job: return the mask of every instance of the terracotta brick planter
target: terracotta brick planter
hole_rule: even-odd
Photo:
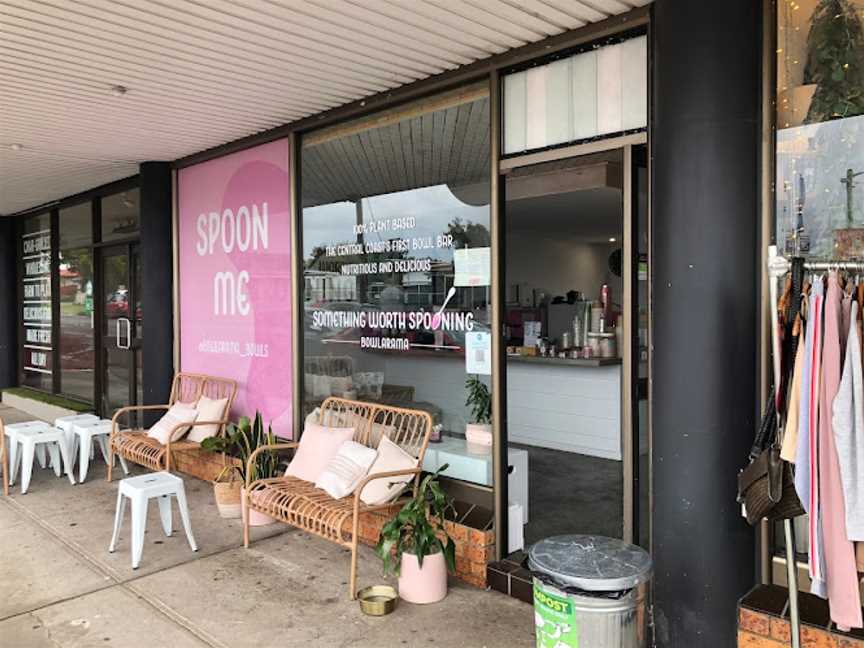
[[[240,460],[217,453],[195,448],[196,449],[172,450],[172,460],[171,471],[183,473],[205,481],[214,481],[229,461],[240,467]]]
[[[761,585],[756,587],[740,600],[738,610],[738,648],[784,648],[791,645],[788,612],[782,616],[787,598],[787,589],[774,585]],[[826,630],[829,626],[828,607],[826,601],[808,593],[802,593],[799,597],[799,605],[802,624],[801,643],[806,648],[864,648],[864,631],[858,630],[846,633],[835,630]]]
[[[494,558],[494,534],[492,530],[484,531],[448,520],[445,524],[446,531],[453,539],[456,545],[456,577],[463,582],[482,588],[486,587],[486,564]],[[377,544],[380,531],[384,524],[398,513],[402,505],[395,505],[384,511],[362,515],[359,522],[360,541],[371,546]]]

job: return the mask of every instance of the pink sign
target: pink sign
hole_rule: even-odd
[[[280,140],[180,170],[179,175],[179,245],[180,361],[182,370],[232,378],[240,384],[232,415],[252,417],[257,409],[280,437],[292,438],[292,350],[291,247],[287,140]]]

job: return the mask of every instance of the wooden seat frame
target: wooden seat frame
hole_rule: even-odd
[[[172,471],[172,451],[201,448],[199,443],[186,440],[170,441],[164,445],[155,439],[148,437],[145,429],[120,430],[120,419],[131,412],[143,412],[170,409],[175,403],[185,403],[193,406],[202,395],[215,399],[228,399],[222,420],[210,421],[196,421],[192,424],[182,423],[173,428],[170,436],[174,436],[175,432],[182,428],[209,425],[219,425],[218,436],[224,435],[237,390],[237,384],[234,380],[194,373],[180,372],[174,376],[168,404],[129,406],[118,409],[113,416],[109,445],[108,482],[112,480],[114,455],[156,471]]]
[[[264,451],[295,450],[300,442],[273,444],[259,447],[248,458],[244,496],[245,502],[243,519],[244,535],[244,548],[249,546],[249,511],[254,510],[328,540],[351,550],[350,583],[351,599],[356,598],[357,566],[360,516],[366,513],[389,509],[394,502],[371,506],[360,501],[360,494],[367,483],[375,479],[411,475],[415,492],[418,486],[424,456],[432,430],[432,418],[427,412],[331,397],[323,402],[319,416],[319,424],[334,427],[355,427],[354,441],[376,449],[383,434],[418,460],[415,468],[367,475],[352,494],[340,499],[335,499],[312,483],[290,476],[256,480],[250,480],[257,456]]]

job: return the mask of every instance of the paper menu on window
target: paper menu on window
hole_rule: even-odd
[[[466,372],[470,374],[480,374],[491,375],[491,335],[487,332],[477,332],[473,331],[466,333],[466,345],[465,349],[466,367]]]
[[[480,247],[478,248],[466,248],[454,250],[454,286],[489,286],[491,279],[491,256],[489,247]]]
[[[533,347],[537,345],[537,341],[541,337],[542,327],[542,321],[523,321],[524,337],[523,345],[529,347]]]

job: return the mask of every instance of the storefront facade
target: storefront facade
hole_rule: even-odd
[[[656,562],[655,619],[658,646],[731,645],[736,600],[765,573],[770,538],[747,527],[734,500],[735,474],[746,459],[760,402],[760,251],[768,240],[758,216],[764,209],[759,170],[774,167],[771,150],[761,150],[762,8],[742,0],[717,15],[699,3],[660,3],[606,21],[242,141],[167,164],[146,162],[139,177],[14,218],[15,249],[0,249],[0,261],[16,263],[15,365],[5,382],[71,398],[106,412],[125,402],[163,403],[174,370],[209,372],[239,380],[237,414],[261,411],[279,436],[295,439],[307,415],[329,395],[388,402],[429,411],[443,442],[431,445],[430,471],[448,463],[448,488],[460,500],[487,512],[498,559],[509,554],[512,515],[520,515],[526,543],[556,532],[609,534],[649,548]],[[537,337],[558,340],[594,301],[617,348],[606,357],[598,348],[564,357],[536,358]],[[492,448],[469,451],[465,432],[474,422],[465,384],[473,376],[489,391]],[[773,30],[773,8],[768,2],[764,34]],[[587,501],[586,515],[569,515]],[[593,321],[583,333],[602,332]]]

